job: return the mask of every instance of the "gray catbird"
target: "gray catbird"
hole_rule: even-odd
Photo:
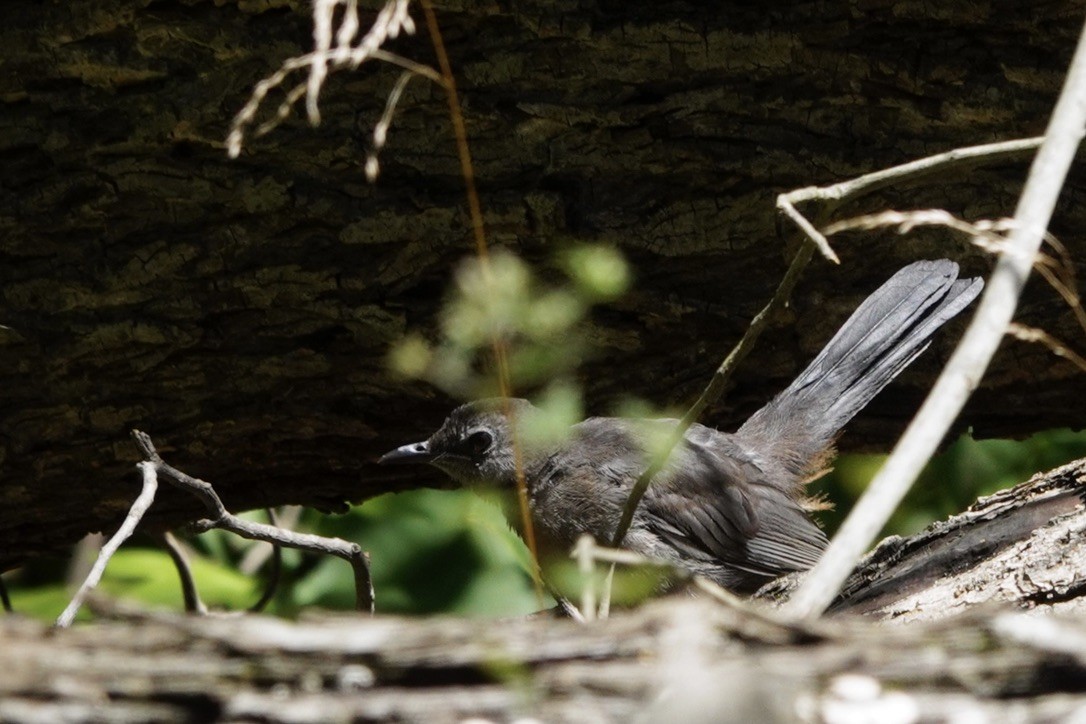
[[[644,495],[623,545],[648,557],[679,565],[737,592],[749,592],[783,573],[807,569],[815,563],[828,542],[821,529],[808,518],[803,484],[831,460],[835,438],[846,423],[927,347],[930,335],[974,300],[984,284],[980,279],[958,280],[958,264],[942,260],[916,262],[902,269],[864,301],[810,365],[787,388],[731,435],[695,423]],[[631,487],[647,464],[648,436],[677,422],[667,419],[647,421],[594,417],[572,426],[567,437],[556,443],[533,446],[530,435],[518,435],[533,521],[543,547],[560,546],[567,550],[585,532],[604,542],[610,540]],[[381,458],[380,463],[422,462],[434,465],[462,484],[513,488],[515,481],[513,431],[537,412],[527,401],[494,399],[468,403],[454,410],[429,440],[397,448]]]

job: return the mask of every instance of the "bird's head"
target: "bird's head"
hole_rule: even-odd
[[[463,485],[513,486],[515,479],[514,434],[521,422],[533,413],[534,407],[525,400],[512,398],[492,398],[462,405],[454,410],[435,433],[427,440],[402,446],[386,454],[379,460],[380,464],[425,463],[435,466]]]

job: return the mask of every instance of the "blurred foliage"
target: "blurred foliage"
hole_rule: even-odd
[[[528,571],[528,552],[506,523],[497,505],[468,492],[423,490],[379,497],[340,516],[327,516],[305,510],[297,529],[356,541],[370,553],[378,612],[420,614],[441,612],[483,617],[526,613],[554,604],[550,599],[538,601]],[[243,610],[258,599],[265,573],[250,578],[238,572],[239,562],[249,548],[266,544],[249,542],[222,531],[211,531],[195,538],[188,556],[202,599],[212,609]],[[288,616],[312,607],[350,610],[354,604],[353,578],[348,564],[337,558],[316,556],[284,549],[282,582],[267,612]],[[148,606],[179,610],[184,606],[178,576],[165,550],[128,544],[111,560],[99,589],[108,595],[137,601]],[[66,567],[54,561],[40,561],[5,575],[15,611],[52,621],[65,606],[70,595],[63,582]]]
[[[163,550],[132,546],[121,549],[111,560],[97,590],[109,596],[137,601],[146,606],[179,610],[182,606],[182,595],[178,576],[168,555]],[[47,561],[34,563],[7,576],[14,611],[50,621],[54,620],[68,603],[71,593],[63,582],[63,569]],[[206,556],[191,556],[190,563],[204,601],[213,608],[243,608],[258,597],[258,584],[222,562]],[[88,620],[90,616],[85,607],[78,615],[77,620]],[[40,576],[42,569],[50,570],[51,576]]]
[[[909,535],[920,531],[932,522],[962,511],[978,498],[1026,481],[1033,475],[1086,456],[1086,432],[1057,429],[1035,435],[1023,441],[1003,440],[975,440],[968,434],[961,437],[928,464],[908,495],[883,531],[883,535]],[[887,457],[880,454],[854,454],[839,457],[832,472],[814,484],[813,488],[823,490],[835,504],[835,509],[820,515],[828,530],[833,532]]]
[[[569,280],[561,284],[546,284],[517,255],[499,249],[484,260],[469,257],[456,269],[451,290],[438,317],[438,342],[432,343],[415,334],[409,334],[389,351],[389,366],[402,376],[424,380],[464,400],[496,396],[500,389],[493,365],[495,344],[502,348],[507,362],[508,382],[514,390],[541,390],[542,408],[551,402],[567,415],[580,412],[580,392],[572,378],[589,347],[582,324],[592,306],[619,297],[630,283],[630,272],[621,254],[609,246],[587,245],[570,248],[559,255],[559,265]]]

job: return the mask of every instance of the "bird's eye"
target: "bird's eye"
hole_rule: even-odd
[[[483,429],[470,434],[466,440],[466,448],[473,457],[481,456],[489,450],[493,442],[493,438],[491,434]]]

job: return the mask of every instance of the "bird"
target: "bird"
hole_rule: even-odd
[[[826,535],[809,514],[816,507],[805,493],[806,482],[825,470],[836,454],[835,443],[844,426],[927,347],[936,330],[968,306],[984,287],[982,279],[959,279],[959,266],[950,259],[917,261],[901,269],[863,301],[809,365],[783,390],[731,434],[695,422],[687,431],[645,493],[636,510],[622,546],[648,558],[705,577],[738,594],[749,594],[780,575],[812,568],[827,545]],[[380,464],[424,463],[438,468],[462,486],[515,490],[518,459],[522,469],[533,523],[542,550],[569,550],[583,534],[610,542],[631,489],[648,464],[653,439],[678,425],[678,420],[592,417],[572,425],[558,441],[533,441],[530,424],[540,411],[524,399],[491,397],[458,406],[428,439],[396,448],[379,459]]]

